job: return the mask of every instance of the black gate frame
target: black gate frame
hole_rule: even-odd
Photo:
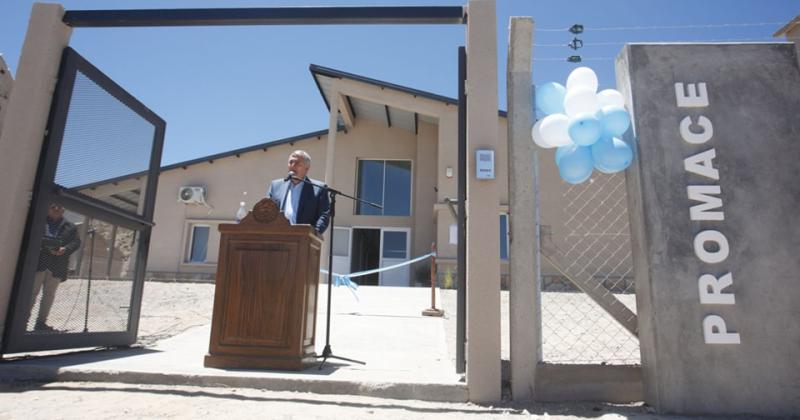
[[[135,343],[136,339],[149,242],[155,205],[155,200],[166,122],[71,48],[67,46],[63,51],[56,88],[53,99],[39,161],[35,183],[18,262],[3,342],[2,353],[100,346],[123,346]],[[114,332],[87,332],[40,334],[26,333],[27,322],[35,272],[37,266],[45,220],[49,205],[52,201],[76,210],[92,218],[101,220],[136,231],[138,236],[137,259],[134,274],[127,330]],[[155,127],[148,172],[137,175],[148,176],[142,215],[127,211],[55,184],[55,177],[76,76],[80,72],[126,106]]]

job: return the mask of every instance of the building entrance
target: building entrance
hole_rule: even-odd
[[[353,236],[351,258],[351,272],[358,272],[370,270],[378,268],[380,264],[380,257],[381,229],[371,228],[353,228]],[[374,273],[360,277],[356,281],[361,285],[379,285],[379,273]]]

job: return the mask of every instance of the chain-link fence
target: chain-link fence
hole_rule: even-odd
[[[639,344],[636,335],[636,312],[625,179],[623,174],[604,175],[595,173],[591,180],[572,186],[565,183],[560,188],[561,197],[549,197],[558,201],[557,210],[542,211],[542,303],[543,361],[554,363],[619,364],[636,364],[640,363]]]

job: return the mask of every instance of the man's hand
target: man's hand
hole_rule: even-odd
[[[56,255],[54,256],[59,256],[63,255],[66,251],[66,248],[62,246],[63,247],[60,247],[56,250],[51,250],[51,254]]]

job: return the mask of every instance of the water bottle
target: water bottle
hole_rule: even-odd
[[[242,219],[246,217],[248,213],[248,211],[245,206],[246,204],[243,200],[241,203],[240,201],[240,206],[236,213],[235,217],[235,221],[236,223],[240,223]]]

